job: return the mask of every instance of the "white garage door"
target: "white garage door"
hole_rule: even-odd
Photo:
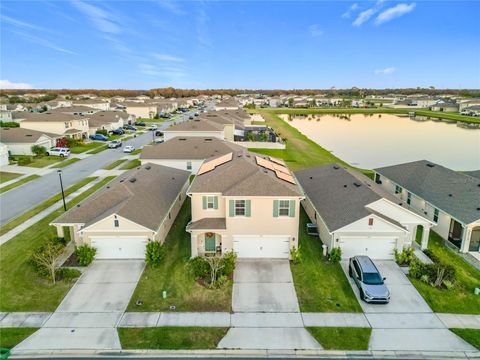
[[[145,251],[148,240],[146,237],[124,237],[119,236],[115,237],[91,237],[91,246],[96,248],[97,250],[95,258],[98,259],[145,259]]]
[[[366,255],[373,259],[394,259],[394,250],[396,246],[396,238],[388,237],[350,237],[342,236],[339,241],[339,245],[342,249],[342,258],[347,259],[353,256],[360,255]]]
[[[282,258],[287,259],[289,256],[290,245],[289,236],[262,236],[259,235],[255,236],[233,236],[233,249],[239,258]]]

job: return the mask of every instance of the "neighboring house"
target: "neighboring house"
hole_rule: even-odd
[[[479,106],[480,108],[480,99],[470,99],[466,100],[459,100],[458,102],[459,106],[459,110],[460,112],[467,108],[469,108],[475,106]]]
[[[85,116],[79,116],[67,114],[57,111],[52,112],[36,113],[23,112],[15,114],[15,117],[19,123],[21,128],[50,133],[76,139],[80,139],[88,137],[89,127],[89,119]]]
[[[0,143],[0,167],[3,166],[5,166],[9,164],[9,154],[7,145]]]
[[[190,171],[195,174],[197,173],[204,160],[211,157],[224,155],[233,151],[241,151],[242,147],[229,142],[212,137],[176,137],[159,144],[144,146],[140,157],[142,164],[147,163],[153,163],[185,170]]]
[[[47,101],[46,104],[49,110],[65,107],[70,107],[72,106],[72,102],[71,100],[67,100],[63,99],[65,100],[55,100]]]
[[[112,111],[99,111],[94,114],[89,116],[89,135],[95,134],[97,130],[105,130],[109,132],[123,127],[128,121],[129,116],[126,112]]]
[[[0,108],[0,121],[5,122],[11,122],[15,121],[13,119],[12,112],[8,110],[1,110]]]
[[[375,181],[390,193],[400,199],[417,212],[423,214],[435,223],[433,229],[443,238],[456,246],[462,253],[471,252],[480,260],[480,182],[478,178],[457,172],[425,160],[418,161],[375,169]]]
[[[341,248],[343,260],[356,255],[366,255],[374,259],[394,259],[395,250],[401,251],[405,248],[410,247],[415,240],[417,226],[423,226],[422,248],[426,249],[431,222],[423,217],[399,205],[397,199],[387,193],[365,176],[337,164],[312,168],[296,172],[296,176],[307,197],[302,204],[312,222],[316,224],[320,238],[329,251],[336,247]]]
[[[47,150],[56,145],[56,140],[61,137],[61,136],[38,131],[22,128],[2,128],[0,132],[0,142],[6,145],[11,156],[12,155],[31,155],[33,154],[31,150],[32,146],[36,145],[44,147]]]
[[[192,218],[186,230],[191,234],[191,256],[214,254],[223,254],[230,251],[235,252],[239,258],[280,258],[289,259],[291,248],[298,248],[299,209],[300,201],[304,198],[299,187],[282,161],[258,156],[252,153],[242,151],[229,153],[206,161],[200,168],[188,191],[192,206]]]
[[[51,112],[60,112],[66,114],[72,115],[87,116],[93,115],[95,113],[101,111],[101,110],[94,108],[86,106],[73,106],[69,107],[63,107],[52,110]]]
[[[474,105],[467,107],[463,108],[463,109],[461,112],[462,115],[476,116],[480,116],[480,105]]]
[[[74,106],[84,106],[96,109],[105,111],[110,110],[110,104],[108,101],[98,100],[94,100],[91,99],[87,100],[74,100],[73,103]]]
[[[164,130],[164,140],[167,141],[176,137],[214,137],[223,140],[225,139],[224,125],[212,121],[206,120],[202,120],[199,118],[195,118],[194,120],[188,121],[183,122],[172,126]]]
[[[458,112],[459,110],[459,105],[456,103],[449,100],[438,100],[436,103],[431,106],[431,110],[433,111],[450,112]]]
[[[50,225],[57,226],[58,237],[64,237],[64,227],[69,227],[72,238],[76,245],[88,244],[97,249],[96,259],[145,259],[145,247],[149,241],[158,241],[163,243],[186,197],[186,191],[188,187],[190,172],[153,164],[146,164],[121,175],[101,189],[53,221]]]
[[[118,106],[123,109],[129,114],[133,115],[138,118],[148,118],[152,119],[158,112],[157,105],[153,104],[142,103],[132,102],[125,102],[121,103],[118,103]]]
[[[234,98],[230,98],[222,100],[221,101],[215,104],[215,110],[235,110],[239,109],[240,106],[238,101]]]

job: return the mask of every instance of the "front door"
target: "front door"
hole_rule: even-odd
[[[216,248],[216,237],[214,233],[206,233],[205,236],[205,252],[215,252]]]
[[[473,251],[475,252],[480,251],[480,228],[476,228],[472,230],[469,248],[469,251]]]
[[[448,240],[452,243],[459,248],[460,248],[462,240],[463,230],[462,224],[458,222],[453,219],[451,221]]]

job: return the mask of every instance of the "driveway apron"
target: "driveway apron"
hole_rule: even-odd
[[[83,349],[87,350],[108,349],[121,349],[119,338],[115,327],[126,309],[131,297],[145,266],[144,262],[140,260],[98,260],[88,267],[70,291],[65,297],[59,307],[45,323],[42,328],[17,346],[14,350],[60,350]]]

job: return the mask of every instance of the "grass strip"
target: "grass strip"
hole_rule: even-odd
[[[111,170],[117,167],[121,164],[128,160],[124,159],[120,159],[118,160],[117,160],[102,168],[106,170]]]
[[[476,349],[480,350],[480,329],[476,329],[456,328],[452,328],[451,331],[476,348]]]
[[[108,148],[108,145],[104,144],[104,145],[98,147],[91,151],[87,152],[87,154],[96,154],[105,150]]]
[[[34,174],[26,177],[15,182],[0,188],[0,193],[2,193],[29,182],[36,179],[40,177],[39,175]]]
[[[121,167],[120,166],[120,170],[127,170],[135,168],[141,165],[141,164],[140,160],[136,159],[135,159],[128,162]]]
[[[11,349],[39,329],[37,328],[0,328],[0,348],[4,348]]]
[[[20,173],[4,172],[0,172],[0,184],[10,181],[21,176],[23,175]]]
[[[68,166],[81,160],[80,158],[70,158],[69,160],[63,161],[56,165],[51,168],[63,168]]]
[[[311,334],[322,346],[326,350],[368,350],[368,347],[372,329],[370,328],[335,327],[308,327],[307,329]]]

